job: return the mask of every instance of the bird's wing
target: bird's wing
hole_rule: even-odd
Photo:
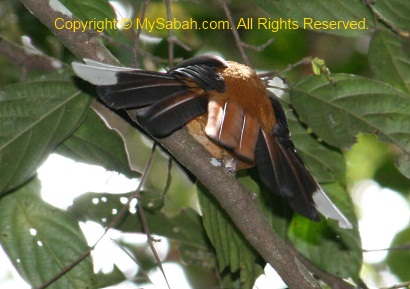
[[[157,72],[113,66],[86,59],[83,63],[74,62],[72,65],[75,72],[78,76],[91,83],[97,85],[97,90],[101,100],[108,106],[114,109],[137,109],[137,120],[151,133],[155,136],[164,136],[183,126],[189,121],[207,111],[207,93],[212,90],[223,92],[226,84],[217,69],[226,67],[227,63],[221,58],[214,56],[201,56],[182,62],[167,72]]]

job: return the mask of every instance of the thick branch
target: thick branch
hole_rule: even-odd
[[[210,156],[207,151],[192,138],[185,129],[176,132],[170,136],[158,141],[177,159],[193,173],[210,191],[220,203],[244,235],[259,253],[280,275],[290,288],[319,289],[319,285],[306,268],[302,265],[276,233],[272,229],[255,201],[253,194],[248,191],[231,175],[222,168],[214,167],[210,162]],[[79,58],[89,58],[116,65],[116,60],[101,44],[93,33],[80,33],[76,34],[66,31],[55,30],[54,23],[55,17],[68,17],[60,12],[54,10],[49,6],[48,1],[30,0],[20,0],[26,7],[60,38],[63,43]]]
[[[115,57],[110,52],[100,41],[97,33],[89,30],[76,33],[71,30],[65,29],[57,29],[56,24],[57,19],[61,18],[60,24],[61,26],[62,21],[71,21],[76,18],[67,10],[66,12],[60,2],[53,0],[45,1],[47,0],[19,0],[30,11],[49,29],[54,33],[73,54],[77,56],[81,55],[84,58],[89,58],[104,62],[109,62],[115,64],[119,64]]]
[[[306,289],[315,288],[320,288],[316,281],[307,270],[292,253],[279,236],[273,231],[265,217],[255,201],[254,195],[247,190],[234,176],[221,167],[215,167],[210,162],[210,156],[208,152],[191,137],[187,131],[184,129],[176,132],[169,137],[159,140],[160,143],[170,151],[173,156],[191,171],[201,182],[206,187],[207,187],[228,214],[235,224],[258,252],[278,273],[290,288],[302,288]]]

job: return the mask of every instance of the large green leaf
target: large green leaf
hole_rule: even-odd
[[[33,179],[18,190],[0,199],[0,238],[1,244],[20,275],[35,288],[57,275],[66,267],[70,265],[85,252],[88,250],[88,245],[77,222],[65,212],[49,205],[42,200],[40,194],[41,187],[38,179]],[[91,260],[91,258],[87,257],[47,288],[64,288],[71,289],[96,288]]]
[[[290,95],[292,104],[300,117],[316,134],[326,142],[336,147],[343,148],[349,148],[356,140],[356,135],[360,132],[377,134],[382,141],[389,142],[396,144],[408,154],[410,153],[410,97],[394,88],[386,84],[362,77],[350,75],[334,75],[335,83],[331,83],[324,77],[318,77],[312,76],[304,78],[294,85]]]
[[[378,0],[373,3],[374,7],[381,16],[385,19],[397,29],[397,28],[406,32],[410,32],[409,30],[410,26],[410,17],[408,17],[410,14],[410,2],[406,0]]]
[[[277,234],[284,239],[286,238],[289,225],[291,217],[294,214],[288,203],[286,199],[278,195],[273,193],[272,191],[265,187],[259,177],[258,170],[255,168],[244,171],[237,172],[237,178],[249,191],[258,196],[256,200],[257,204],[264,213],[268,221],[274,229]]]
[[[70,76],[65,72],[61,71],[51,75],[12,85],[0,90],[0,116],[2,120],[0,124],[0,194],[8,191],[20,185],[32,176],[56,145],[72,134],[84,118],[89,109],[90,97],[76,89]]]
[[[213,245],[216,251],[219,269],[221,272],[229,266],[229,270],[233,273],[239,272],[240,280],[240,288],[252,288],[256,280],[263,272],[263,268],[257,263],[258,255],[234,224],[232,222],[227,214],[223,210],[218,203],[202,185],[200,185],[198,194],[203,216],[203,221],[207,234]]]
[[[313,222],[297,214],[293,219],[289,231],[289,238],[295,246],[303,255],[325,271],[343,278],[351,278],[356,281],[358,280],[362,262],[362,250],[361,241],[353,205],[345,189],[336,182],[331,184],[321,185],[336,205],[354,225],[354,229],[340,229],[334,221]]]
[[[373,37],[369,49],[369,64],[377,79],[390,84],[409,95],[410,93],[410,56],[409,51],[405,49],[406,44],[401,38],[389,31],[385,30],[379,30]],[[410,155],[406,154],[402,154],[395,163],[396,166],[402,174],[408,178],[410,178]],[[393,5],[393,9],[398,8]],[[406,4],[410,4],[408,0]]]
[[[328,183],[336,181],[344,182],[346,177],[345,165],[345,161],[340,151],[327,145],[322,142],[320,142],[310,133],[308,129],[301,124],[293,113],[288,113],[287,115],[289,127],[292,137],[292,139],[298,151],[309,170],[318,182],[323,183]]]
[[[363,2],[355,0],[337,1],[316,0],[312,1],[298,0],[289,1],[285,0],[274,1],[258,0],[256,2],[258,6],[274,17],[268,19],[268,23],[273,21],[292,22],[296,22],[299,29],[309,29],[315,31],[336,34],[343,36],[359,36],[369,32],[373,25],[373,18],[369,10]],[[348,21],[359,21],[365,18],[366,29],[354,29],[350,28],[332,29],[319,29],[303,24],[309,23],[310,19],[324,23],[324,21],[344,21],[348,24]],[[295,29],[294,26],[282,22],[280,30],[284,30]],[[258,26],[258,29],[264,29],[265,26]]]
[[[58,153],[77,161],[89,164],[102,166],[107,170],[119,172],[129,177],[135,177],[139,175],[131,170],[128,163],[128,159],[123,141],[119,134],[108,128],[97,114],[92,109],[80,127],[76,131],[76,132],[60,145],[56,148]],[[149,155],[152,146],[147,145],[140,149],[145,149],[144,152]]]
[[[379,30],[372,38],[369,49],[369,64],[377,79],[390,84],[406,93],[410,94],[410,54],[406,54],[404,50],[404,41],[395,34],[385,30]],[[408,1],[409,5],[410,1]]]

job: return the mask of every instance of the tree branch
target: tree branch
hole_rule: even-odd
[[[265,260],[277,271],[289,288],[320,289],[318,283],[273,230],[255,201],[254,195],[250,192],[223,168],[213,166],[210,162],[210,156],[206,149],[194,140],[184,128],[163,139],[158,140],[172,155],[186,167],[208,188],[251,244]],[[26,0],[20,0],[32,13],[60,38],[63,43],[79,58],[89,58],[111,64],[117,64],[116,60],[99,41],[95,34],[90,32],[82,33],[73,33],[69,31],[57,30],[53,24],[56,17],[69,17],[49,6],[52,1]]]
[[[15,63],[19,67],[24,67],[27,69],[32,69],[43,70],[47,71],[62,67],[62,63],[58,60],[47,56],[42,54],[36,54],[32,52],[27,48],[23,46],[16,44],[5,39],[0,36],[0,54],[2,54]]]
[[[163,139],[158,140],[171,154],[198,178],[205,187],[207,187],[246,238],[264,259],[268,263],[274,268],[290,288],[320,288],[317,282],[293,254],[274,230],[273,230],[260,209],[256,203],[254,194],[250,192],[231,174],[227,172],[225,168],[213,166],[210,162],[211,157],[206,149],[197,143],[184,128]]]
[[[80,55],[84,58],[88,58],[119,65],[118,61],[100,41],[96,32],[88,30],[83,32],[76,33],[71,30],[65,29],[57,29],[56,24],[56,19],[60,18],[66,21],[78,20],[59,2],[55,0],[46,1],[44,0],[20,0],[20,2],[40,20],[47,28],[51,30],[74,55]]]

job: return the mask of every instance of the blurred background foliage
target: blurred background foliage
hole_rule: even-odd
[[[346,5],[331,3],[327,6],[319,1],[276,1],[259,0],[255,1],[233,1],[229,3],[229,9],[235,19],[264,17],[300,20],[304,17],[315,17],[319,19],[359,19],[366,17],[369,29],[365,31],[321,31],[281,29],[276,33],[266,29],[239,29],[239,35],[245,43],[257,47],[273,41],[260,51],[245,49],[252,64],[259,72],[280,71],[308,56],[318,57],[324,60],[332,73],[354,74],[374,78],[375,74],[369,62],[369,46],[376,29],[386,29],[382,22],[374,23],[374,18],[369,8],[361,1],[344,1]],[[358,185],[371,179],[381,188],[387,188],[400,195],[407,209],[410,201],[410,181],[394,166],[402,152],[395,144],[380,142],[375,135],[359,134],[356,145],[343,151],[346,164],[346,181],[356,206],[356,211],[360,222],[363,211],[372,206],[371,197],[369,203],[362,204]],[[160,180],[147,185],[151,194],[145,204],[154,208],[167,204],[162,216],[150,216],[153,228],[166,218],[171,227],[180,224],[195,227],[199,222],[191,191],[195,191],[191,176],[187,175],[176,163],[171,163],[163,153],[158,151],[153,169]],[[0,38],[20,44],[22,36],[28,36],[34,46],[45,54],[67,63],[77,60],[45,26],[39,21],[18,1],[6,0],[0,2]],[[151,69],[164,69],[168,67],[169,46],[167,30],[155,30],[151,33],[144,31],[138,46],[141,51],[136,63],[131,51],[135,40],[135,30],[125,30],[107,31],[102,40],[124,66],[136,66]],[[186,235],[174,235],[172,231],[165,233],[173,237],[170,246],[172,253],[183,252],[184,266],[193,288],[199,288],[205,284],[212,285],[218,283],[227,286],[238,286],[227,273],[217,277],[214,255],[207,240],[201,238],[203,231],[193,234],[188,229]],[[409,262],[410,230],[407,213],[407,225],[398,232],[391,244],[385,245],[396,249],[387,251],[387,257],[365,263],[362,278],[370,285],[381,287],[397,282],[410,280]],[[225,58],[241,62],[242,58],[230,30],[182,30],[174,30],[175,36],[191,50],[175,45],[174,55],[177,59],[188,58],[203,53],[217,52]],[[112,1],[112,8],[103,0],[83,1],[90,4],[90,9],[86,12],[79,1],[66,0],[61,2],[78,17],[115,18],[115,11],[119,16],[134,19],[140,15],[142,3],[128,0]],[[172,16],[178,19],[194,19],[198,21],[225,20],[226,16],[218,1],[185,1],[172,1]],[[406,31],[410,27],[409,18],[399,15],[410,15],[410,6],[407,0],[381,1],[375,3],[375,9],[398,31]],[[42,71],[26,70],[9,59],[0,55],[0,88],[20,81],[43,75]],[[155,267],[151,258],[138,247],[121,240],[123,246],[137,257],[144,272]],[[394,34],[394,38],[399,39],[400,49],[407,58],[403,58],[403,75],[410,78],[410,38]],[[150,1],[146,14],[148,19],[167,18],[164,1]],[[84,161],[84,154],[72,154],[78,147],[73,138],[58,147],[58,152],[71,158]],[[93,220],[100,223],[110,223],[106,220],[102,222],[97,210],[87,215],[81,206],[73,206],[70,212],[79,220]],[[286,73],[286,80],[290,83],[312,73],[309,65],[300,65]],[[120,206],[119,195],[112,201],[113,196],[99,194],[99,198],[105,197],[110,201],[98,203],[104,207],[101,212],[110,211]],[[114,284],[114,280],[122,280],[120,272],[114,270],[110,278],[105,279],[101,277],[99,286]],[[97,197],[88,193],[73,203],[86,206]],[[118,228],[123,231],[137,231],[134,219],[130,225],[126,219]],[[387,224],[374,223],[375,238],[384,232],[378,230]],[[122,155],[114,167],[126,166],[126,156]],[[85,121],[94,132],[95,124],[90,114]],[[75,133],[78,139],[87,133],[87,125]],[[126,168],[121,171],[129,177],[139,176]],[[140,273],[133,279],[144,284],[144,274]],[[133,136],[142,144],[149,141],[140,136]],[[386,206],[386,212],[381,208],[381,215],[395,210]],[[186,211],[179,210],[182,205],[194,207]],[[169,259],[180,260],[181,256],[170,255]],[[101,160],[87,160],[88,163],[101,163]],[[209,278],[203,278],[204,268],[208,270],[206,274]],[[327,15],[325,7],[332,7]],[[365,252],[365,257],[375,253]],[[150,145],[145,145],[148,153]],[[164,230],[165,225],[156,230]],[[363,248],[368,249],[386,249],[382,248]],[[192,244],[201,245],[194,248]]]

